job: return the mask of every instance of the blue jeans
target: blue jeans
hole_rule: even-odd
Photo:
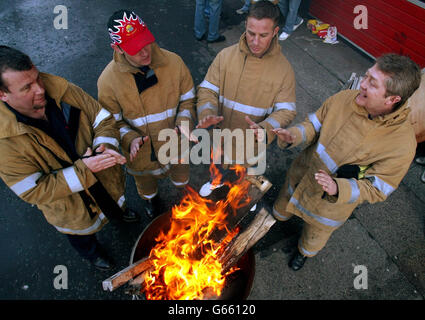
[[[245,2],[242,8],[244,10],[248,11],[251,5],[251,0],[245,0]]]
[[[209,10],[209,22],[207,40],[210,41],[216,40],[220,35],[219,32],[219,26],[220,16],[222,5],[222,0],[196,0],[196,4],[194,24],[194,29],[195,37],[199,39],[202,38],[207,31],[206,25],[206,21],[204,15],[206,4],[208,2]]]
[[[284,28],[283,26],[282,31],[288,34],[290,34],[293,32],[293,28],[295,24],[299,24],[301,22],[302,18],[298,16],[298,11],[301,1],[302,0],[280,0],[278,4],[278,5],[283,16],[287,17],[286,18]]]

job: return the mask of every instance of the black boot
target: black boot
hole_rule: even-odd
[[[288,265],[292,270],[296,271],[300,270],[303,266],[307,258],[308,257],[304,256],[297,250],[297,251],[294,255],[290,261]]]
[[[144,210],[145,208],[145,214],[146,214],[148,218],[152,219],[160,215],[161,211],[160,199],[158,195],[153,198],[148,200],[144,200],[145,205]]]
[[[126,208],[124,212],[124,216],[123,214],[122,219],[125,222],[130,223],[137,222],[140,220],[138,215],[137,212],[134,211],[128,208]]]

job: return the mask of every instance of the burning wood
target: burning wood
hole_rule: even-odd
[[[237,270],[233,267],[240,258],[268,231],[275,221],[264,208],[245,231],[239,234],[239,224],[248,213],[251,207],[258,202],[271,187],[271,183],[262,176],[252,177],[244,177],[245,169],[239,166],[235,170],[238,180],[224,184],[229,189],[225,198],[217,201],[200,197],[191,187],[179,205],[172,208],[172,216],[169,230],[162,230],[155,238],[156,244],[151,251],[149,257],[130,266],[103,282],[104,290],[113,290],[131,280],[129,293],[134,294],[143,290],[147,299],[204,299],[214,295],[219,296],[224,286],[226,277]]]

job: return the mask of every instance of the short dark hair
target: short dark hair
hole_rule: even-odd
[[[274,27],[278,25],[280,16],[280,11],[278,7],[278,6],[267,0],[263,0],[261,1],[255,2],[251,7],[247,16],[247,19],[251,17],[255,18],[255,19],[259,20],[267,18],[272,20],[274,23]]]
[[[9,92],[7,86],[2,77],[3,73],[8,70],[21,71],[26,71],[30,70],[33,66],[31,59],[27,55],[20,51],[13,48],[7,46],[1,45],[0,48],[0,90],[5,92]]]
[[[421,71],[419,66],[408,57],[392,53],[381,55],[376,61],[377,68],[389,77],[385,80],[386,96],[396,95],[401,97],[401,101],[396,104],[393,109],[394,111],[401,107],[416,90],[419,86],[421,81]]]

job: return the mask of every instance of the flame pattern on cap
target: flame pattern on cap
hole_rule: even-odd
[[[113,21],[117,23],[118,24],[113,27],[118,31],[114,31],[112,28],[108,28],[108,31],[111,39],[113,43],[120,44],[122,43],[122,39],[121,34],[122,34],[126,31],[126,27],[132,22],[134,22],[138,21],[138,22],[142,27],[142,28],[146,27],[145,23],[143,21],[138,15],[133,12],[132,11],[130,15],[128,18],[126,12],[124,12],[123,17],[122,19],[117,19]]]

